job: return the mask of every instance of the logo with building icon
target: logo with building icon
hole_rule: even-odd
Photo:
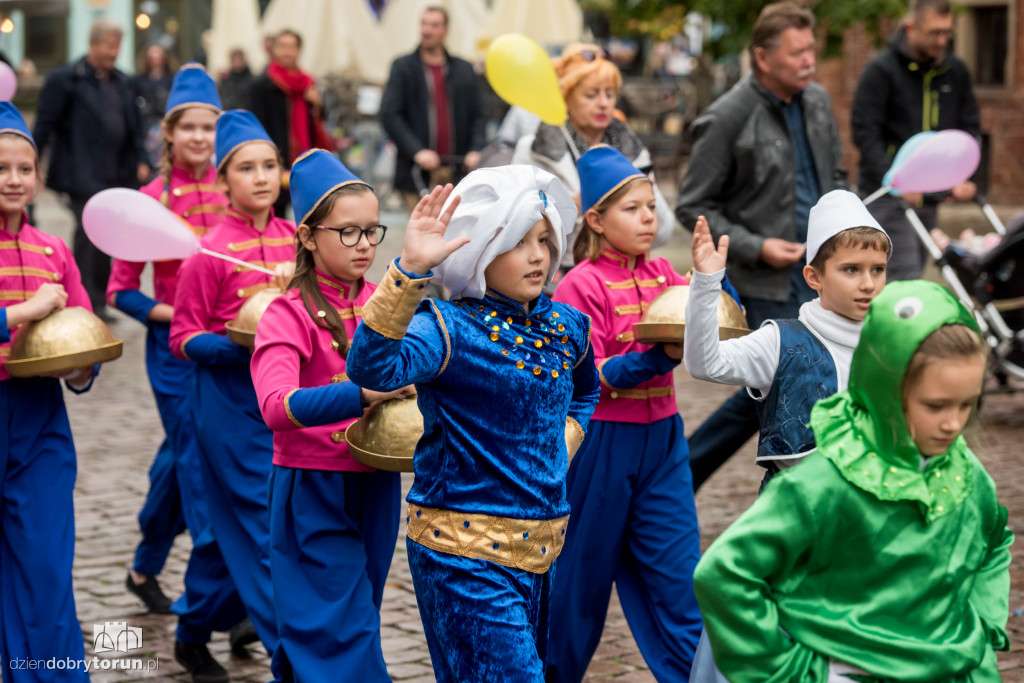
[[[126,622],[107,622],[103,624],[94,624],[94,653],[113,652],[128,652],[142,648],[143,644],[142,627],[130,627]]]

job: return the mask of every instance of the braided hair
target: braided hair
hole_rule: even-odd
[[[164,206],[169,208],[169,199],[173,162],[173,143],[168,139],[174,128],[182,117],[186,109],[181,108],[172,112],[165,117],[162,124],[163,139],[160,166],[160,170],[163,189],[160,195],[160,201]]]

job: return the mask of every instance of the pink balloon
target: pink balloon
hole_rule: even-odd
[[[125,188],[112,188],[96,193],[86,204],[83,211],[83,227],[88,237],[97,248],[114,258],[136,262],[187,258],[198,252],[200,244],[198,239],[186,223],[157,200],[141,192]]]
[[[0,101],[11,101],[17,89],[17,78],[15,73],[9,65],[0,61]]]
[[[892,176],[892,187],[903,192],[927,193],[948,191],[960,183],[969,179],[977,169],[980,159],[980,148],[974,137],[961,130],[944,130],[936,133],[920,144],[910,157]]]

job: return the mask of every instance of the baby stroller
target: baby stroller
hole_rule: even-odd
[[[989,223],[1003,237],[1000,243],[982,255],[975,255],[952,248],[941,251],[914,211],[907,208],[906,216],[940,269],[944,278],[954,292],[973,312],[992,350],[992,370],[999,383],[999,391],[1013,391],[1010,380],[1024,381],[1024,273],[1017,271],[1018,266],[1024,266],[1024,215],[1016,216],[1007,228],[980,194],[975,199]]]

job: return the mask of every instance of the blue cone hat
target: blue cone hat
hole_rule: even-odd
[[[647,176],[635,167],[621,152],[607,145],[596,145],[583,154],[577,162],[577,168],[580,179],[581,193],[581,213],[597,206],[609,196],[627,182],[636,178],[646,178]]]
[[[10,101],[2,101],[0,104],[0,134],[5,133],[12,133],[25,137],[35,148],[35,143],[30,131],[20,111]]]
[[[174,77],[171,89],[167,101],[165,111],[165,118],[178,109],[193,107],[203,107],[218,113],[222,111],[221,101],[215,83],[200,64],[193,61],[182,66]]]
[[[267,142],[276,149],[276,146],[255,116],[249,111],[241,109],[234,109],[223,113],[217,120],[216,129],[215,152],[218,166],[218,170],[222,170],[224,163],[237,149],[246,144],[254,142]]]
[[[302,154],[292,165],[289,183],[291,200],[297,220],[297,224],[305,224],[310,215],[314,212],[325,198],[338,188],[350,184],[361,184],[372,188],[369,184],[355,176],[336,156],[323,149],[311,149]]]

